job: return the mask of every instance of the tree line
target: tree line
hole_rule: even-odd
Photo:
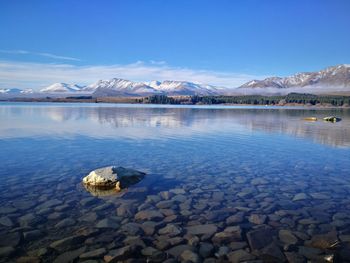
[[[164,95],[155,95],[143,98],[139,100],[139,103],[154,104],[184,104],[197,105],[228,104],[237,104],[260,105],[274,105],[297,104],[309,105],[326,104],[334,106],[350,106],[350,96],[330,95],[320,95],[295,93],[291,93],[286,95],[271,96],[255,95],[229,96],[200,96],[196,95],[192,96],[172,97]]]

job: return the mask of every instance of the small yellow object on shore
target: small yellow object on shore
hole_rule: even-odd
[[[307,117],[305,118],[304,119],[304,120],[309,121],[317,121],[317,118],[315,117]]]

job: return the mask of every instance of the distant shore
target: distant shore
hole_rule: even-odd
[[[115,103],[138,104],[153,104],[176,105],[223,105],[232,106],[236,105],[243,106],[299,106],[330,108],[330,107],[345,108],[350,108],[350,96],[334,95],[320,95],[306,94],[292,93],[287,95],[270,96],[254,95],[230,96],[174,96],[156,95],[145,97],[100,97],[84,96],[48,97],[34,98],[26,97],[0,98],[0,102],[44,102],[67,103]]]

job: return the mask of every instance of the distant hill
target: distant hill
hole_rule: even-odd
[[[163,81],[139,82],[132,81],[119,78],[113,78],[109,80],[101,80],[86,86],[82,86],[75,84],[59,83],[55,83],[36,92],[30,89],[23,90],[15,88],[11,89],[0,89],[0,96],[8,96],[12,95],[37,97],[50,96],[57,97],[72,96],[90,95],[94,97],[142,97],[155,95],[178,96],[192,96],[196,95],[201,96],[232,95],[285,95],[289,93],[336,94],[350,95],[350,65],[342,64],[343,65],[332,66],[320,71],[299,73],[288,77],[272,77],[261,80],[253,80],[246,83],[237,88],[227,88],[185,81],[173,81],[169,80]]]
[[[267,93],[276,94],[276,93],[283,94],[287,94],[293,92],[318,94],[335,93],[350,93],[350,65],[342,64],[344,65],[332,66],[320,71],[300,73],[287,77],[282,78],[280,77],[272,77],[261,80],[253,80],[246,83],[239,87],[236,91],[242,94],[269,94]]]

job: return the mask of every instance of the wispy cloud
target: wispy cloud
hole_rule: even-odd
[[[44,52],[33,52],[25,50],[0,50],[0,53],[6,54],[23,55],[31,55],[44,57],[61,60],[80,61],[81,61],[80,59],[72,57],[66,56],[62,56]]]
[[[135,63],[124,65],[98,65],[80,66],[68,64],[57,64],[37,63],[6,61],[0,61],[0,88],[29,88],[38,89],[56,82],[74,83],[84,85],[90,84],[101,79],[122,78],[135,81],[168,80],[183,80],[232,88],[236,87],[250,80],[263,78],[266,76],[260,76],[230,72],[222,72],[206,70],[200,70],[178,67],[172,67],[164,62],[160,63],[145,62],[139,61]]]

